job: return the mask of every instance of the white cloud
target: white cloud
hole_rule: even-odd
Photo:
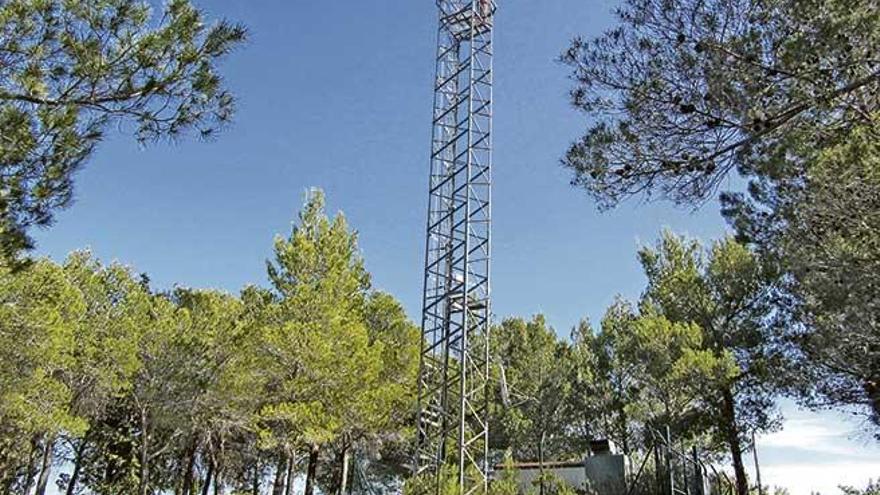
[[[781,464],[762,467],[762,481],[764,485],[786,487],[794,495],[807,495],[818,492],[824,495],[834,495],[839,493],[839,486],[844,485],[864,487],[870,479],[877,479],[880,475],[880,461],[874,462],[867,461],[862,463],[843,462],[830,464],[826,463],[818,464]]]
[[[860,453],[860,449],[853,449],[859,442],[856,434],[831,415],[815,413],[812,417],[802,417],[786,421],[783,430],[758,438],[758,448],[795,448],[813,451],[819,453],[834,455],[852,455]],[[868,450],[874,450],[867,446],[861,446]]]
[[[792,495],[809,495],[816,492],[826,495],[839,495],[839,485],[862,487],[870,480],[880,478],[880,445],[869,437],[861,427],[843,415],[829,412],[815,413],[802,410],[788,404],[783,406],[783,412],[787,418],[781,431],[762,436],[757,439],[759,455],[763,452],[770,454],[761,463],[762,484],[788,488]]]

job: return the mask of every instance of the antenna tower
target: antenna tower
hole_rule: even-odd
[[[444,466],[455,467],[461,495],[484,491],[488,481],[488,407],[490,295],[490,243],[492,142],[493,22],[496,6],[494,0],[437,0],[439,22],[434,93],[433,126],[423,303],[421,360],[418,388],[417,449],[415,459],[415,473],[439,473]]]

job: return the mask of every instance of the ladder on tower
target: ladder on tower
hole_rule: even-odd
[[[496,3],[491,0],[436,0],[439,13],[431,159],[422,320],[422,343],[418,390],[417,444],[413,468],[418,475],[439,474],[443,466],[457,467],[459,492],[463,495],[485,490],[488,482],[488,409],[490,294],[492,130],[493,38]]]

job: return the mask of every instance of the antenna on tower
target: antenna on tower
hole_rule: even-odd
[[[497,4],[492,0],[436,0],[439,18],[434,95],[433,126],[424,281],[421,360],[418,387],[417,447],[414,462],[416,474],[439,473],[443,466],[455,466],[461,495],[485,490],[488,483],[488,428],[490,289],[493,47],[494,18]]]

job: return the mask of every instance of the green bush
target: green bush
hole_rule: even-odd
[[[880,477],[877,482],[869,481],[867,486],[863,489],[855,488],[856,487],[841,486],[840,488],[843,494],[844,495],[880,495]]]

